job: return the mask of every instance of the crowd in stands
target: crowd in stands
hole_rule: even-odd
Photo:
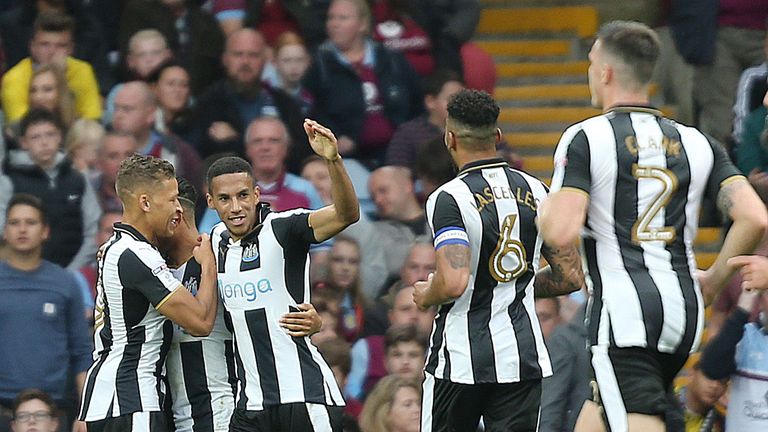
[[[330,203],[330,178],[324,162],[313,154],[301,125],[309,117],[332,129],[360,200],[361,219],[342,234],[311,249],[312,299],[325,324],[312,339],[332,368],[347,400],[345,431],[418,431],[422,372],[435,310],[420,311],[412,301],[413,285],[435,270],[435,255],[424,209],[426,196],[457,173],[442,141],[448,99],[467,85],[493,92],[496,77],[490,56],[470,42],[480,16],[480,2],[464,0],[0,0],[2,137],[0,148],[0,229],[3,233],[0,267],[0,416],[0,432],[22,430],[33,422],[43,431],[69,430],[76,410],[78,381],[91,363],[92,337],[87,325],[93,325],[97,250],[109,237],[123,210],[114,188],[120,162],[136,152],[166,159],[205,196],[207,167],[222,155],[239,155],[250,161],[263,200],[276,211],[321,207]],[[713,18],[711,41],[702,30],[694,32],[701,46],[695,46],[678,2],[665,2],[676,51],[696,70],[690,98],[694,123],[728,145],[733,159],[768,203],[768,0],[720,0],[694,11],[697,19]],[[675,393],[685,417],[667,416],[668,430],[735,431],[767,430],[768,414],[768,295],[743,294],[737,277],[710,312],[707,343]],[[543,383],[541,431],[571,431],[583,401],[589,397],[589,360],[584,347],[586,290],[562,299],[539,299],[536,306],[556,374]],[[19,193],[34,195],[44,202],[47,223],[31,228],[14,200]],[[196,213],[201,232],[209,231],[219,219],[201,198]],[[506,142],[498,153],[516,168],[525,167]],[[42,264],[25,259],[33,243],[42,243]],[[730,380],[730,400],[722,397]]]

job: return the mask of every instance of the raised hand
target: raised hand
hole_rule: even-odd
[[[332,131],[313,120],[309,119],[305,119],[304,124],[304,129],[310,144],[314,152],[328,161],[334,161],[339,158],[338,143],[336,138]]]

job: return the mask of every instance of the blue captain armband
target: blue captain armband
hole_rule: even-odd
[[[434,245],[435,251],[442,247],[453,244],[457,244],[469,246],[468,236],[464,228],[455,226],[449,226],[441,229],[435,234]]]

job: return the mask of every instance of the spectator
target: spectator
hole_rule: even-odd
[[[562,319],[560,315],[560,303],[558,298],[554,297],[547,298],[537,298],[535,301],[535,308],[543,336],[544,336],[545,342],[557,327],[562,323]]]
[[[148,79],[156,98],[158,105],[156,115],[155,128],[162,133],[175,135],[187,140],[191,135],[191,105],[190,78],[187,70],[180,63],[170,61],[160,65],[157,69]]]
[[[366,320],[369,309],[369,302],[361,290],[359,278],[360,252],[358,244],[355,240],[341,236],[336,236],[331,250],[328,265],[328,278],[326,284],[326,289],[331,289],[341,295],[339,322],[339,332],[341,337],[351,343],[370,332],[366,327]]]
[[[219,79],[221,75],[219,60],[223,51],[224,37],[215,19],[207,12],[201,9],[197,3],[184,0],[135,0],[127,2],[123,12],[119,35],[119,45],[124,53],[130,37],[140,30],[153,27],[163,34],[176,59],[184,65],[190,73],[192,94],[198,95],[212,83]]]
[[[74,109],[74,98],[67,85],[66,79],[63,73],[59,67],[53,64],[49,64],[41,67],[33,72],[30,82],[29,91],[29,109],[37,108],[47,110],[55,114],[59,119],[66,131],[74,121],[76,116]],[[15,122],[10,124],[6,131],[9,140],[14,140],[18,139],[18,130],[19,122]]]
[[[415,325],[407,325],[405,326],[393,326],[388,329],[385,335],[386,363],[387,373],[409,379],[420,379],[426,356],[427,344],[426,338]]]
[[[301,161],[312,153],[302,127],[302,116],[299,107],[290,96],[279,90],[272,89],[262,84],[260,78],[266,59],[266,46],[262,35],[251,29],[242,29],[232,34],[228,39],[222,61],[227,72],[227,79],[220,81],[209,88],[198,100],[194,120],[196,128],[194,141],[202,158],[219,153],[232,153],[244,156],[243,136],[246,128],[252,120],[264,116],[279,116],[288,129],[294,148],[289,156],[287,165],[290,172],[298,172]]]
[[[386,147],[398,125],[415,117],[421,111],[419,78],[401,54],[388,50],[368,36],[370,28],[370,10],[365,0],[333,0],[329,9],[327,25],[329,40],[320,46],[304,79],[304,84],[315,100],[318,120],[334,130],[338,138],[341,155],[354,156],[367,161],[373,166],[379,166],[383,160]]]
[[[352,360],[351,369],[345,389],[347,395],[361,400],[372,389],[376,382],[388,373],[385,356],[387,352],[384,335],[372,335],[358,340],[353,344],[351,352]],[[413,286],[398,282],[391,289],[390,300],[387,305],[389,310],[388,317],[391,328],[402,327],[414,327],[418,330],[419,338],[423,339],[427,338],[431,330],[435,313],[434,308],[424,311],[418,309],[412,299],[414,290]],[[422,356],[419,368],[423,367],[424,356]]]
[[[742,291],[736,308],[727,319],[718,335],[709,341],[701,357],[701,371],[709,380],[722,380],[730,377],[731,381],[727,415],[725,425],[728,431],[750,432],[765,431],[768,427],[768,406],[764,397],[768,392],[768,364],[765,360],[768,349],[768,321],[768,297],[762,289],[751,288],[766,288],[752,272],[765,272],[767,258],[753,255],[729,259],[729,264],[742,268],[742,275],[745,281],[742,285]],[[749,313],[755,303],[760,303],[761,313],[761,322],[748,322]]]
[[[591,395],[590,390],[590,380],[591,370],[589,354],[586,348],[587,334],[587,329],[584,321],[586,308],[582,306],[577,311],[573,318],[567,324],[555,328],[549,338],[545,341],[552,365],[553,375],[542,380],[540,432],[561,432],[574,430],[579,414],[584,403]]]
[[[62,128],[55,116],[50,112],[43,110],[31,110],[21,122],[21,150],[11,151],[3,164],[3,175],[0,179],[0,214],[4,212],[13,193],[28,193],[41,199],[45,204],[48,212],[56,223],[51,226],[50,237],[43,248],[43,257],[47,260],[75,271],[89,262],[95,255],[94,239],[101,210],[90,184],[81,172],[76,170],[60,150],[62,141]],[[6,222],[0,219],[0,227]]]
[[[42,246],[49,235],[48,219],[40,199],[26,194],[18,194],[11,198],[3,215],[7,222],[4,227],[3,237],[7,245],[7,257],[0,265],[0,332],[3,336],[3,342],[0,346],[0,361],[3,365],[3,372],[0,376],[0,407],[10,410],[12,401],[18,392],[33,387],[39,388],[51,395],[58,405],[70,407],[70,414],[75,413],[69,398],[75,389],[78,395],[82,393],[86,371],[91,363],[89,333],[84,318],[84,308],[78,287],[70,272],[42,258]],[[74,377],[74,390],[71,386],[69,377]]]
[[[72,17],[75,24],[73,35],[74,47],[72,56],[91,65],[98,81],[101,93],[105,93],[113,85],[114,79],[107,55],[108,51],[106,40],[108,33],[102,25],[84,4],[84,2],[75,0],[37,0],[21,2],[14,8],[0,15],[0,37],[8,65],[14,65],[30,55],[29,44],[32,37],[34,22],[41,14],[48,13],[66,14]]]
[[[350,347],[348,343],[341,338],[337,338],[328,339],[318,343],[313,341],[317,346],[318,350],[325,359],[333,372],[337,383],[342,390],[346,386],[347,378],[350,371]],[[353,430],[357,430],[357,419],[362,409],[362,404],[355,398],[345,395],[344,424],[343,429],[345,432]],[[349,428],[354,427],[354,429]]]
[[[373,40],[381,43],[390,50],[402,53],[417,73],[424,78],[433,72],[435,64],[432,52],[432,44],[428,34],[410,15],[412,6],[408,1],[400,0],[372,0],[372,9],[374,21]]]
[[[91,65],[83,61],[71,57],[73,50],[73,21],[71,17],[60,14],[43,13],[39,15],[35,21],[30,46],[30,57],[25,58],[5,73],[2,79],[2,104],[6,117],[6,121],[16,122],[27,112],[29,105],[29,89],[33,71],[37,68],[50,64],[55,64],[64,68],[68,86],[75,98],[75,111],[77,116],[92,119],[99,119],[101,115],[101,103],[98,86]]]
[[[64,143],[64,148],[74,167],[89,178],[96,174],[97,157],[102,139],[106,132],[102,125],[94,120],[84,119],[79,119],[73,123],[67,132]]]
[[[413,4],[412,14],[417,23],[423,28],[427,30],[434,47],[434,54],[437,67],[451,69],[463,76],[467,73],[488,73],[488,71],[463,71],[463,64],[461,56],[461,47],[471,39],[479,22],[481,6],[479,1],[475,0],[415,0]]]
[[[412,170],[414,169],[419,151],[431,140],[443,136],[443,130],[447,116],[447,106],[449,98],[464,88],[457,74],[453,71],[439,70],[425,79],[423,104],[427,112],[410,121],[401,124],[396,130],[388,147],[386,157],[386,164],[406,167]]]
[[[420,415],[421,385],[417,380],[403,378],[396,376],[389,376],[382,379],[367,398],[360,416],[360,423],[362,432],[415,432],[420,430]]]
[[[102,122],[106,125],[111,124],[114,113],[114,106],[116,94],[122,87],[124,82],[132,80],[147,81],[158,67],[172,58],[173,54],[168,47],[165,37],[157,29],[145,29],[137,32],[130,37],[128,44],[128,50],[125,56],[125,70],[122,74],[124,76],[121,82],[112,87],[107,95]]]
[[[318,156],[311,156],[304,161],[301,173],[303,178],[311,182],[317,191],[325,206],[332,203],[331,192],[331,182],[330,175],[324,161]]]
[[[197,188],[201,187],[202,178],[200,158],[191,146],[176,136],[162,133],[155,129],[155,123],[157,107],[157,101],[154,94],[146,83],[139,81],[133,81],[123,85],[115,97],[115,110],[112,127],[115,131],[133,134],[138,143],[139,154],[150,155],[167,160],[176,168],[177,175],[184,177]]]
[[[756,109],[760,108],[764,104],[763,99],[768,87],[766,81],[768,78],[768,32],[766,35],[763,45],[764,60],[761,64],[745,69],[742,73],[737,87],[734,108],[733,137],[737,145],[736,149],[742,141],[742,136],[747,116]]]
[[[693,363],[690,369],[688,383],[676,390],[677,397],[684,410],[685,431],[716,432],[724,432],[724,418],[715,405],[727,390],[727,379],[715,380],[707,378],[701,370],[698,357]]]
[[[20,392],[13,401],[13,421],[10,428],[14,432],[56,432],[59,428],[59,414],[56,405],[48,394],[42,391],[35,389],[31,389]]]
[[[339,306],[338,302],[331,302],[319,300],[319,296],[315,296],[313,292],[312,303],[316,310],[322,321],[322,327],[318,332],[310,336],[311,341],[317,346],[326,341],[332,339],[340,338],[337,330],[339,326]],[[318,292],[330,292],[330,290],[321,290]]]
[[[260,190],[260,201],[269,203],[275,211],[282,211],[299,208],[316,209],[323,207],[323,202],[314,186],[308,181],[301,177],[286,171],[286,161],[292,147],[286,125],[277,117],[261,117],[252,121],[248,127],[245,139],[246,154],[253,168],[253,174]]]
[[[369,181],[369,190],[377,209],[377,213],[380,220],[372,222],[363,219],[346,230],[346,234],[356,239],[362,245],[362,271],[365,295],[374,298],[389,279],[397,277],[415,238],[430,232],[428,228],[424,212],[416,197],[408,168],[387,166],[378,169],[371,174]]]
[[[414,167],[416,179],[421,183],[420,201],[425,202],[427,197],[439,187],[443,184],[453,179],[457,173],[457,169],[445,145],[444,136],[442,135],[425,142],[417,155]]]
[[[246,0],[244,9],[243,26],[258,29],[264,33],[268,41],[274,41],[290,27],[304,38],[312,50],[326,38],[324,25],[326,18],[329,0],[268,0]]]
[[[313,105],[313,100],[311,94],[301,86],[301,80],[309,66],[310,62],[310,58],[305,45],[300,36],[292,32],[286,32],[277,39],[274,46],[274,65],[277,72],[274,79],[270,83],[274,88],[278,88],[282,90],[293,97],[295,101],[300,107],[303,115],[307,115],[312,111]]]
[[[768,123],[765,122],[768,115],[768,92],[763,95],[762,104],[757,107],[754,111],[750,112],[744,120],[740,144],[736,149],[736,163],[738,167],[743,173],[748,174],[755,172],[765,172],[768,168],[768,142],[766,142],[766,131],[768,131]]]
[[[94,301],[96,297],[97,272],[98,272],[96,260],[95,259],[87,265],[80,268],[75,274],[75,278],[79,285],[82,293],[87,296],[84,302],[86,306],[86,317],[89,322],[93,319],[93,313]],[[99,226],[97,234],[95,238],[95,245],[97,248],[106,243],[113,233],[113,226],[122,219],[122,212],[105,211],[99,220]]]
[[[436,266],[436,256],[432,240],[429,236],[420,236],[415,239],[411,246],[400,272],[400,280],[406,285],[411,286],[417,282],[427,280],[430,273],[434,273]]]
[[[717,26],[713,60],[709,63],[697,65],[694,71],[694,100],[699,112],[698,124],[701,130],[722,142],[729,142],[733,124],[733,106],[739,80],[743,71],[766,60],[763,46],[766,35],[766,19],[768,19],[768,0],[720,0],[716,18]]]
[[[136,138],[131,133],[110,131],[101,139],[101,145],[97,154],[97,163],[98,173],[90,180],[96,193],[100,206],[104,212],[113,212],[122,213],[122,205],[116,193],[115,183],[120,164],[125,159],[137,152],[139,148]]]

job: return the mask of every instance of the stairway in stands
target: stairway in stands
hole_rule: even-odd
[[[500,124],[508,142],[523,158],[526,171],[549,183],[553,167],[552,154],[561,134],[569,125],[598,114],[599,110],[591,107],[587,76],[589,63],[586,57],[599,26],[598,10],[591,6],[524,6],[536,2],[521,0],[482,0],[483,10],[474,41],[494,57],[498,77],[495,95],[501,106]],[[699,265],[705,268],[710,266],[719,250],[720,228],[700,229],[696,242]],[[670,107],[662,107],[663,112],[672,112]],[[652,94],[657,90],[652,86]]]

